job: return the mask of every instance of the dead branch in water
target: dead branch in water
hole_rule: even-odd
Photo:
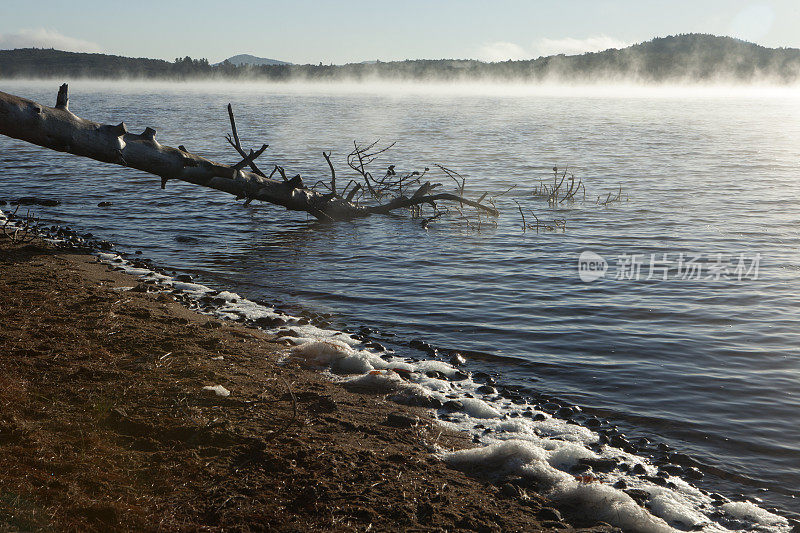
[[[526,218],[521,205],[515,200],[517,207],[522,219],[522,226],[523,232],[529,229],[535,230],[538,234],[540,231],[559,231],[557,230],[565,231],[567,222],[566,218],[556,218],[551,221],[540,220],[536,214],[531,210],[529,210],[530,214],[534,219],[536,223],[527,223]]]
[[[553,167],[554,178],[551,186],[540,180],[540,184],[534,188],[533,194],[535,197],[546,198],[550,206],[554,207],[562,204],[566,202],[570,203],[575,201],[577,195],[581,190],[583,194],[583,199],[585,202],[585,186],[580,178],[576,179],[574,174],[570,173],[568,178],[568,169],[566,168],[561,172],[559,181],[559,171],[558,167]],[[564,186],[566,180],[568,186]]]
[[[18,244],[32,241],[36,233],[36,227],[39,222],[39,218],[35,217],[33,212],[27,210],[25,216],[17,216],[20,205],[18,204],[13,213],[8,214],[5,221],[0,229],[5,237],[9,238],[13,244]]]
[[[242,159],[234,165],[219,164],[189,152],[183,145],[174,148],[160,144],[156,138],[156,130],[148,127],[140,134],[130,133],[123,121],[117,125],[104,125],[80,118],[68,110],[68,87],[65,83],[59,90],[55,107],[49,107],[0,91],[0,134],[51,149],[140,170],[160,177],[163,189],[170,178],[222,191],[249,202],[256,200],[282,206],[290,210],[304,211],[323,221],[351,220],[377,214],[387,214],[395,210],[435,204],[440,201],[458,202],[497,217],[498,213],[495,207],[463,198],[463,185],[459,194],[449,193],[429,194],[436,185],[420,182],[422,174],[410,174],[407,179],[396,180],[393,165],[382,180],[375,180],[366,166],[390,147],[375,149],[377,142],[361,148],[357,143],[347,162],[361,177],[363,183],[354,182],[354,187],[348,191],[350,184],[340,192],[336,190],[335,171],[331,163],[331,185],[325,194],[306,186],[299,174],[289,179],[278,164],[268,178],[254,162],[266,149],[266,145],[255,151],[247,151],[242,147],[236,126],[232,106],[227,106],[232,132],[225,138]],[[406,196],[406,188],[420,183],[414,195]],[[271,179],[277,170],[283,180]],[[359,192],[365,197],[355,198]]]
[[[605,199],[601,200],[601,196],[597,196],[597,205],[604,206],[614,203],[621,202],[623,197],[622,185],[620,183],[619,189],[616,194],[612,193],[608,193]],[[627,195],[624,196],[626,201],[629,199]]]

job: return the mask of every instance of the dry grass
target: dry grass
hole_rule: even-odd
[[[292,362],[278,368],[273,362],[282,347],[256,331],[220,323],[188,311],[168,296],[110,289],[136,282],[83,256],[71,256],[35,246],[13,245],[0,241],[0,348],[0,531],[309,531],[436,530],[531,531],[564,529],[565,524],[542,525],[532,515],[546,501],[534,493],[524,502],[499,496],[496,487],[445,467],[431,455],[424,441],[460,448],[470,443],[433,425],[424,410],[401,407],[373,394],[349,392]],[[389,414],[399,411],[420,420],[415,427],[399,428],[384,424]],[[220,383],[233,392],[228,398],[207,397],[201,387]]]

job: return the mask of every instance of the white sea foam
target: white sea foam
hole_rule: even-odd
[[[747,521],[756,523],[761,525],[778,527],[782,526],[785,522],[783,518],[767,511],[750,502],[730,502],[721,506],[721,510],[734,517]]]
[[[227,291],[217,293],[204,285],[179,281],[132,265],[116,254],[98,253],[99,259],[168,290],[177,290],[196,300],[210,297],[216,305],[201,311],[221,319],[254,320],[261,318],[281,318],[285,325],[268,330],[294,345],[287,353],[332,372],[331,376],[347,386],[384,393],[397,401],[411,403],[457,399],[464,408],[440,415],[442,425],[471,435],[480,442],[475,448],[451,452],[440,450],[441,458],[454,467],[479,470],[489,474],[513,474],[536,482],[552,499],[577,505],[588,515],[630,531],[661,532],[699,528],[706,532],[730,532],[723,524],[742,523],[741,530],[788,532],[790,528],[787,520],[746,502],[729,503],[716,507],[710,498],[682,479],[671,477],[669,488],[617,469],[610,472],[590,472],[577,478],[568,471],[583,458],[613,458],[631,465],[641,465],[650,476],[658,470],[645,459],[608,445],[597,446],[599,435],[590,429],[548,416],[528,405],[516,404],[496,394],[480,394],[480,384],[469,378],[452,381],[440,377],[454,378],[460,371],[448,363],[433,360],[415,361],[388,353],[364,349],[359,340],[343,332],[316,327]],[[628,488],[642,490],[648,497],[648,509],[641,507],[627,494],[611,485],[622,479]],[[726,520],[714,521],[715,513],[722,513]],[[532,420],[535,414],[544,414],[544,420]]]
[[[226,397],[230,396],[230,391],[222,385],[215,385],[213,386],[205,386],[201,389],[208,392],[213,393],[217,396],[222,397]]]
[[[460,400],[463,405],[465,411],[469,416],[482,419],[495,418],[501,418],[502,414],[483,400],[470,398],[465,398]]]

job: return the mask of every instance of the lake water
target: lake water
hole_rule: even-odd
[[[800,90],[534,89],[499,87],[427,87],[202,85],[72,83],[70,109],[81,117],[115,124],[124,120],[132,132],[155,127],[159,140],[229,164],[239,160],[222,137],[230,130],[224,106],[232,102],[245,146],[271,145],[260,160],[262,169],[277,161],[309,183],[329,177],[322,151],[332,151],[342,184],[348,175],[344,159],[355,141],[397,141],[397,145],[373,166],[379,175],[390,163],[405,171],[441,163],[467,176],[467,196],[496,195],[517,185],[495,202],[502,213],[495,223],[471,228],[450,217],[432,222],[427,230],[408,217],[375,217],[351,223],[321,224],[269,204],[244,206],[225,194],[171,181],[162,191],[157,177],[46,150],[0,136],[0,199],[35,196],[59,199],[60,207],[36,209],[43,219],[114,241],[120,250],[138,250],[164,267],[193,274],[204,283],[299,312],[329,313],[334,327],[368,326],[381,342],[411,355],[425,355],[407,345],[413,338],[467,355],[469,369],[498,373],[498,382],[581,406],[586,413],[606,418],[632,437],[645,437],[698,459],[706,475],[700,485],[730,496],[741,494],[787,514],[800,509],[800,281]],[[552,210],[531,192],[541,179],[552,180],[552,166],[567,167],[585,182],[586,199]],[[1,90],[53,105],[58,83],[0,82]],[[516,202],[542,219],[565,218],[565,231],[523,231]],[[608,261],[606,277],[588,283],[580,279],[577,260],[587,250]],[[621,187],[626,200],[601,207],[595,200]],[[702,272],[677,264],[698,255]],[[631,255],[641,270],[628,269]]]

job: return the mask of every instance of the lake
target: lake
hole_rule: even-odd
[[[374,338],[401,353],[423,358],[418,339],[444,353],[462,352],[470,369],[495,374],[499,383],[582,407],[584,413],[610,420],[632,439],[665,444],[698,460],[706,477],[698,484],[731,497],[742,494],[786,515],[797,510],[800,481],[800,89],[585,88],[480,86],[412,86],[100,83],[78,81],[70,85],[70,109],[83,118],[116,124],[124,120],[131,132],[155,127],[160,142],[232,164],[239,159],[223,138],[230,131],[225,106],[232,102],[244,146],[271,145],[258,162],[267,171],[277,162],[309,183],[330,177],[322,152],[331,151],[340,184],[353,175],[344,162],[354,142],[398,142],[372,166],[378,176],[391,164],[404,172],[440,164],[464,174],[468,197],[498,196],[496,223],[466,224],[456,216],[442,217],[425,228],[409,217],[382,217],[325,225],[272,205],[243,205],[228,195],[172,181],[161,191],[157,177],[0,138],[0,199],[35,196],[59,199],[61,206],[35,208],[45,222],[64,225],[115,242],[121,251],[136,251],[171,270],[193,274],[201,282],[297,313],[324,315],[336,328],[372,328]],[[532,193],[539,182],[552,183],[554,165],[583,180],[587,195],[553,208]],[[0,81],[0,90],[53,106],[58,83]],[[604,277],[584,282],[578,268],[581,256],[607,263]],[[566,219],[565,229],[523,229],[518,203],[530,224],[533,211],[541,220]],[[621,191],[622,200],[601,206],[597,202]],[[448,189],[454,186],[445,175],[430,173]]]

